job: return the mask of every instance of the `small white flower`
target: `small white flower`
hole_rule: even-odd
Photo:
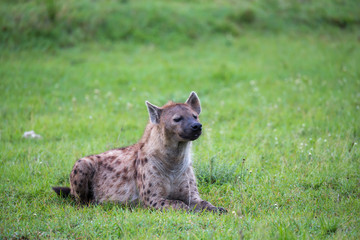
[[[23,137],[26,138],[40,139],[42,138],[41,135],[37,134],[32,130],[30,131],[28,131],[23,134]]]
[[[309,154],[310,157],[312,155],[310,151]]]
[[[327,139],[324,139],[324,142],[327,142]]]
[[[354,142],[354,145],[357,145],[357,142]]]
[[[89,118],[90,119],[94,118],[90,115]]]

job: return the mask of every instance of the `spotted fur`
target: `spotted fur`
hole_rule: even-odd
[[[225,212],[225,208],[218,208],[200,198],[192,166],[191,151],[192,141],[197,139],[201,134],[201,125],[198,118],[201,111],[200,101],[195,92],[193,92],[184,104],[171,102],[160,108],[146,101],[150,117],[150,120],[140,141],[132,146],[110,150],[97,155],[92,155],[79,159],[75,164],[70,175],[70,189],[59,187],[54,188],[55,192],[64,196],[69,194],[78,201],[83,203],[94,202],[98,203],[111,202],[130,204],[140,203],[144,206],[157,209],[164,209],[169,208],[200,211],[204,210]]]

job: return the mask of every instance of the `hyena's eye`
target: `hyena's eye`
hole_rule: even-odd
[[[177,117],[173,119],[173,121],[178,122],[179,122],[183,119],[180,115],[180,117]]]
[[[193,113],[193,118],[195,119],[199,118],[194,114]]]

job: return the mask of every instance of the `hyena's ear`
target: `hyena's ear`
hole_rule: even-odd
[[[158,107],[154,105],[147,101],[145,101],[145,102],[147,106],[150,118],[150,121],[155,124],[158,124],[160,121],[160,117],[162,110]]]
[[[185,103],[189,105],[190,105],[190,106],[196,113],[200,114],[201,110],[200,101],[197,95],[194,91],[192,91],[189,97]]]

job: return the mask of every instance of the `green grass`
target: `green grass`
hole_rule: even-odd
[[[0,54],[0,238],[61,238],[196,239],[313,239],[358,239],[360,235],[360,73],[358,65],[360,58],[358,31],[353,29],[340,29],[336,26],[292,31],[295,22],[286,23],[280,18],[266,24],[273,27],[264,29],[258,20],[246,27],[239,36],[209,31],[206,35],[191,41],[186,32],[174,31],[176,42],[168,42],[164,32],[156,38],[147,32],[155,41],[112,39],[101,33],[106,40],[87,40],[62,49],[56,40],[50,48],[45,46],[53,39],[36,36],[30,41],[38,39],[38,43],[27,45],[20,36],[18,48],[14,46],[16,35],[10,35],[11,42],[3,42]],[[184,102],[192,90],[197,92],[202,102],[201,121],[204,127],[204,135],[194,143],[194,165],[202,198],[230,210],[227,215],[186,213],[179,211],[160,212],[137,207],[131,208],[109,204],[84,207],[58,197],[50,190],[53,185],[69,185],[69,174],[76,158],[135,143],[141,136],[148,119],[145,100],[160,106],[170,100]],[[149,6],[158,10],[163,4],[175,11],[177,5],[187,9],[194,5],[201,9],[211,5],[205,1],[182,2],[177,1],[168,4],[160,2]],[[22,133],[34,129],[43,139],[23,139]],[[262,6],[252,5],[256,19],[260,19]],[[343,9],[338,9],[332,16],[341,15]],[[278,22],[285,25],[278,29]],[[305,22],[300,28],[309,26]],[[261,5],[264,1],[254,1]]]
[[[48,0],[3,0],[0,4],[0,40],[6,47],[19,48],[28,48],[35,47],[39,48],[68,47],[76,45],[80,42],[89,42],[98,41],[102,43],[110,41],[126,41],[130,42],[164,44],[172,47],[185,43],[191,43],[196,40],[211,38],[218,35],[243,36],[247,31],[256,29],[262,31],[311,31],[315,29],[319,31],[329,32],[335,29],[345,29],[349,31],[354,31],[360,27],[360,3],[356,0],[309,0],[305,1],[295,0],[284,1],[278,0],[235,1],[229,0],[218,1],[198,0],[175,0],[169,1],[157,0],[153,1],[109,0],[99,0],[95,1],[83,0],[68,0],[64,1]]]

